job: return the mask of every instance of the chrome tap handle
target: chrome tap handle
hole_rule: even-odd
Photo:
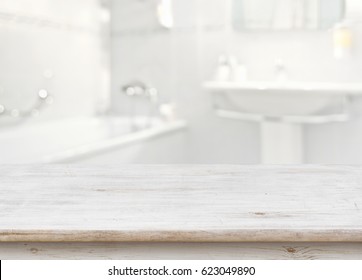
[[[137,81],[126,84],[122,87],[122,91],[128,96],[143,96],[147,90],[147,87],[143,82]]]
[[[125,95],[130,96],[141,96],[149,98],[152,102],[157,102],[158,100],[158,91],[156,88],[148,86],[144,83],[139,81],[135,81],[127,84],[122,87],[122,90]]]

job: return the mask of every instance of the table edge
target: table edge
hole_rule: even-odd
[[[362,242],[362,229],[322,229],[318,230],[314,229],[304,229],[300,230],[294,229],[245,229],[241,230],[124,230],[126,231],[118,230],[0,230],[0,243],[13,242],[91,242],[201,242],[263,242]]]

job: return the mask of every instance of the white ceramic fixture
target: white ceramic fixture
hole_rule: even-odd
[[[299,82],[284,81],[278,82],[244,82],[240,83],[211,81],[204,83],[204,88],[213,93],[215,108],[218,116],[251,121],[257,121],[261,123],[261,162],[265,164],[276,164],[303,163],[303,157],[302,124],[316,124],[348,120],[350,116],[348,107],[353,97],[362,96],[362,84],[352,83],[333,83]]]

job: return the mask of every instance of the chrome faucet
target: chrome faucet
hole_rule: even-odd
[[[150,103],[148,115],[148,124],[145,125],[149,127],[152,125],[152,121],[155,114],[158,109],[158,105],[159,95],[158,91],[155,87],[149,86],[145,83],[140,81],[134,81],[122,86],[121,91],[128,97],[132,99],[130,108],[131,110],[130,112],[131,126],[134,130],[140,128],[135,124],[137,123],[136,116],[136,97],[146,98]]]
[[[280,82],[281,81],[286,81],[287,79],[287,70],[284,61],[281,59],[279,58],[275,60],[275,65],[274,63],[275,69],[275,74],[276,80]]]
[[[141,96],[148,98],[153,102],[157,102],[158,100],[158,92],[156,88],[148,86],[144,83],[139,81],[134,81],[136,82],[129,83],[123,86],[122,89],[125,95],[130,96]]]

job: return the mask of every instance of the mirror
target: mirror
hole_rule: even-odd
[[[304,30],[314,30],[327,29],[332,27],[343,19],[345,15],[345,0],[232,0],[232,25],[235,30],[243,31],[246,30],[293,30],[297,29]]]

